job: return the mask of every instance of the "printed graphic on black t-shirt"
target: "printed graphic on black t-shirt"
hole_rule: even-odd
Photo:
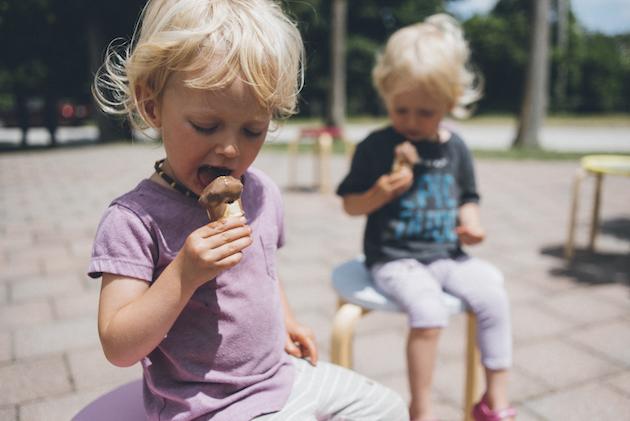
[[[403,258],[414,258],[423,262],[428,262],[441,258],[453,257],[462,253],[456,232],[458,209],[464,203],[478,201],[479,197],[476,191],[472,160],[465,143],[454,133],[449,141],[442,143],[423,141],[413,143],[421,160],[414,168],[414,185],[399,198],[368,215],[364,236],[364,250],[367,265]],[[374,132],[357,146],[349,173],[338,187],[337,194],[341,196],[363,193],[371,188],[379,177],[390,172],[396,146],[406,140],[399,134],[389,127]]]
[[[391,219],[388,225],[389,229],[384,232],[383,237],[385,241],[391,240],[396,241],[422,241],[443,244],[457,242],[457,237],[454,231],[456,226],[457,214],[457,202],[455,194],[455,178],[450,174],[429,174],[421,175],[415,182],[412,188],[401,198],[398,216]]]

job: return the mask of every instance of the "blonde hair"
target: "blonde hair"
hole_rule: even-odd
[[[470,105],[481,98],[483,81],[480,76],[471,69],[469,48],[460,25],[454,18],[445,14],[436,14],[421,22],[399,29],[389,39],[383,52],[377,56],[377,61],[372,73],[373,82],[380,96],[386,101],[388,97],[411,87],[420,87],[437,100],[443,101],[451,107],[450,111],[453,116],[462,118],[470,115]]]
[[[278,4],[270,0],[150,0],[144,7],[130,43],[122,51],[112,43],[108,49],[105,61],[95,76],[93,93],[100,107],[107,113],[128,116],[133,127],[141,129],[152,126],[142,113],[143,102],[160,99],[168,78],[175,72],[186,72],[195,76],[184,82],[187,87],[208,90],[227,88],[237,77],[250,86],[260,105],[270,112],[273,118],[284,118],[296,113],[298,95],[303,83],[304,48],[298,28],[283,12]],[[141,99],[137,97],[137,88],[145,88],[150,96]]]

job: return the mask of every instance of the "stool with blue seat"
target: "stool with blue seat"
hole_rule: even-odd
[[[335,266],[332,273],[332,280],[333,286],[339,297],[339,305],[333,320],[331,347],[331,362],[347,368],[352,368],[352,359],[353,337],[356,324],[362,316],[372,311],[403,312],[400,307],[375,287],[370,273],[364,264],[363,255]],[[476,322],[474,314],[461,300],[444,292],[443,297],[452,315],[465,312],[467,317],[466,340],[466,357],[464,403],[464,416],[466,421],[471,419],[472,408],[474,404],[480,397],[480,391],[481,367],[478,349],[476,345]]]

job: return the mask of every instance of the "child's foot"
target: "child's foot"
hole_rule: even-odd
[[[472,414],[475,421],[492,421],[513,420],[516,415],[516,410],[510,406],[506,408],[497,410],[492,410],[489,406],[484,396],[481,401],[476,404],[473,408]]]

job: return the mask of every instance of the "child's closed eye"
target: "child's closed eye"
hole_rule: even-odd
[[[219,126],[217,125],[207,125],[209,126],[200,125],[190,122],[191,126],[193,127],[196,132],[203,134],[211,134],[215,132]]]
[[[257,138],[262,135],[264,131],[262,130],[258,130],[246,128],[244,128],[243,131],[244,135],[251,138]]]

